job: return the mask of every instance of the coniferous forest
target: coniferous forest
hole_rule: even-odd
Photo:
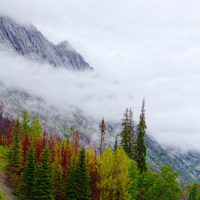
[[[106,124],[103,118],[99,126],[99,136],[97,140],[98,147],[91,147],[87,149],[80,143],[78,130],[74,127],[69,135],[63,137],[57,134],[53,134],[43,130],[39,120],[33,120],[25,110],[18,119],[12,120],[1,112],[0,117],[0,175],[4,178],[16,197],[21,200],[122,200],[174,200],[183,199],[196,200],[200,199],[199,185],[195,183],[183,188],[179,185],[178,179],[178,172],[174,172],[171,166],[164,164],[158,173],[153,172],[150,167],[146,162],[147,151],[145,145],[145,137],[147,126],[145,119],[145,102],[143,101],[139,122],[136,126],[133,120],[133,111],[126,108],[122,122],[122,130],[116,137],[115,143],[109,146],[105,146]],[[4,198],[0,191],[0,200]]]

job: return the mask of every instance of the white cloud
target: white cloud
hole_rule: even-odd
[[[132,106],[138,118],[142,98],[145,96],[147,101],[147,119],[149,131],[161,142],[169,144],[177,144],[184,147],[188,145],[196,148],[200,142],[199,136],[200,128],[198,116],[200,116],[200,96],[199,92],[200,78],[200,62],[199,58],[200,50],[200,42],[199,38],[200,32],[199,16],[200,2],[196,0],[187,1],[183,0],[168,0],[164,1],[154,0],[150,1],[140,0],[108,0],[75,0],[71,1],[65,0],[36,0],[32,1],[22,0],[0,0],[0,12],[14,17],[23,22],[31,22],[51,40],[57,43],[62,40],[68,40],[84,57],[102,77],[96,79],[91,75],[81,75],[78,79],[75,74],[52,69],[48,66],[39,68],[33,64],[30,69],[20,59],[19,66],[13,67],[12,62],[7,68],[7,72],[0,67],[0,76],[11,82],[24,88],[25,83],[31,87],[31,91],[48,98],[50,101],[64,104],[78,104],[85,110],[98,117],[106,114],[107,118],[121,119],[124,108]],[[18,80],[15,74],[20,75],[20,70],[25,74],[22,79]],[[8,64],[6,55],[1,63]],[[16,73],[9,75],[9,67]],[[52,86],[47,91],[48,85]]]

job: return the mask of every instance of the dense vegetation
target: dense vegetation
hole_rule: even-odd
[[[78,131],[74,128],[71,134],[67,137],[63,137],[43,131],[39,121],[30,119],[28,113],[24,111],[21,119],[11,120],[0,112],[0,170],[6,174],[7,182],[13,189],[18,199],[23,200],[96,200],[174,200],[183,199],[196,200],[200,198],[199,191],[199,185],[195,183],[189,186],[184,191],[179,185],[177,179],[178,173],[173,171],[171,166],[164,164],[158,173],[152,172],[146,162],[146,156],[147,152],[144,140],[146,132],[145,111],[145,106],[143,102],[139,123],[136,127],[133,120],[133,113],[131,109],[126,109],[122,123],[123,129],[116,139],[114,147],[105,147],[105,141],[106,127],[103,119],[100,125],[100,131],[99,148],[95,148],[91,147],[86,150],[84,144],[80,144]],[[0,194],[0,199],[4,197]]]

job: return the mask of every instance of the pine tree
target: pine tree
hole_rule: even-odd
[[[28,158],[28,161],[26,163],[25,168],[22,175],[22,182],[23,180],[22,189],[22,199],[27,200],[34,200],[34,196],[35,178],[36,168],[34,154],[34,150],[31,146]]]
[[[147,127],[146,128],[145,115],[145,100],[143,100],[142,109],[140,117],[140,121],[137,127],[137,132],[138,134],[136,144],[136,152],[135,159],[138,165],[138,167],[141,173],[145,172],[147,168],[146,163],[146,148],[144,139],[145,137],[145,130]]]
[[[78,200],[79,198],[79,182],[78,184],[79,180],[78,171],[77,169],[75,156],[72,161],[72,166],[71,164],[67,179],[66,187],[66,191],[65,196],[66,194],[66,200]]]
[[[124,115],[123,121],[122,123],[123,129],[121,133],[120,132],[121,139],[121,143],[120,143],[126,153],[130,152],[129,151],[128,140],[129,140],[128,135],[129,130],[128,125],[129,124],[128,113],[129,112],[128,109],[126,109]]]
[[[116,151],[118,147],[118,137],[117,134],[115,138],[114,151]]]
[[[104,120],[103,118],[99,126],[100,130],[100,134],[101,132],[100,137],[100,157],[102,155],[103,149],[104,135],[105,137],[106,126]]]
[[[129,135],[128,148],[129,146],[128,156],[132,159],[136,158],[135,157],[135,151],[136,141],[136,137],[134,129],[133,113],[130,107],[129,112],[128,125],[129,131]]]
[[[126,109],[124,114],[124,118],[122,123],[123,129],[121,133],[120,132],[121,140],[121,145],[128,156],[133,159],[135,156],[135,147],[136,139],[134,130],[133,113],[131,109]]]
[[[77,166],[79,178],[79,200],[89,200],[90,198],[89,182],[88,167],[86,161],[86,152],[84,147],[82,147],[82,149],[80,151],[80,155],[79,159],[77,163]]]
[[[42,162],[39,166],[38,177],[36,178],[35,191],[35,200],[54,200],[52,184],[52,170],[49,162],[50,160],[50,153],[47,144],[43,151],[42,156]]]
[[[69,174],[67,179],[66,188],[66,199],[69,200],[88,200],[90,199],[89,180],[88,169],[86,161],[86,152],[84,147],[83,146],[79,153],[80,154],[77,164],[74,157],[72,165],[70,168]]]

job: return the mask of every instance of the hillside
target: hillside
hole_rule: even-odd
[[[99,121],[98,121],[86,116],[78,110],[62,110],[54,106],[50,105],[41,98],[32,96],[25,92],[7,88],[4,84],[1,83],[0,92],[0,101],[3,107],[4,112],[8,113],[12,118],[16,118],[23,110],[27,110],[34,119],[39,118],[44,128],[60,134],[66,134],[70,133],[72,127],[75,126],[83,136],[83,143],[88,147],[91,145],[98,147],[98,143],[99,137],[97,136],[99,133]],[[153,171],[158,171],[165,162],[173,167],[173,169],[179,172],[180,180],[184,185],[188,182],[191,183],[191,182],[199,180],[199,171],[200,157],[198,152],[192,152],[182,153],[176,149],[176,151],[161,147],[161,146],[152,136],[147,134],[146,139],[146,143],[148,151],[147,161],[152,167]],[[112,123],[107,121],[108,143],[109,145],[113,146],[115,135],[121,131],[121,127],[119,123]]]

